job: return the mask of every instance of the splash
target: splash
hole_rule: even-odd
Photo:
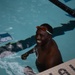
[[[23,71],[23,67],[17,62],[12,62],[4,61],[0,59],[0,68],[4,70],[5,70],[8,75],[24,75]]]

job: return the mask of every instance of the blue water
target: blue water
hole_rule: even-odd
[[[71,16],[67,13],[58,7],[54,5],[54,4],[47,0],[0,0],[0,33],[7,32],[11,35],[13,39],[4,43],[1,43],[0,46],[4,46],[5,44],[10,43],[8,42],[14,43],[20,40],[25,40],[32,37],[34,34],[35,36],[36,30],[36,26],[41,24],[44,23],[48,23],[54,28],[55,28],[56,33],[59,33],[57,34],[56,34],[53,38],[57,43],[62,55],[64,62],[65,62],[74,58],[75,58],[75,49],[74,51],[75,47],[75,18]],[[33,47],[34,47],[35,43],[33,41],[35,40],[30,39],[27,41],[32,42],[30,46],[28,43],[25,43],[27,46],[24,50],[18,51],[13,54],[10,55],[3,58],[0,58],[0,74],[3,75],[24,75],[23,72],[24,67],[28,65],[34,70],[34,72],[38,73],[36,66],[35,67],[35,62],[36,58],[35,54],[31,54],[27,59],[28,60],[21,60],[20,56],[24,53],[29,50]],[[58,0],[62,2],[73,9],[75,9],[75,0]]]

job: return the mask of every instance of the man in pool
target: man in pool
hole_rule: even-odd
[[[21,57],[23,60],[27,58],[28,55],[35,52],[37,57],[36,61],[36,65],[39,72],[41,72],[53,67],[62,63],[63,63],[61,54],[55,41],[52,39],[53,29],[49,24],[44,23],[44,24],[41,25],[36,27],[37,29],[36,34],[36,38],[35,36],[36,40],[36,46],[32,49],[22,55]]]

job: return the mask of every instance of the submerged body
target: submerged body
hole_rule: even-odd
[[[42,24],[41,26],[37,27],[36,36],[36,44],[37,44],[34,48],[29,51],[25,53],[21,56],[22,59],[26,59],[27,56],[32,53],[35,52],[37,57],[36,61],[36,65],[39,72],[41,72],[48,69],[60,64],[63,63],[62,59],[61,54],[56,43],[52,38],[52,30],[53,30],[51,26],[47,24]]]
[[[27,75],[36,75],[33,71],[31,67],[30,66],[26,66],[24,69],[24,74]]]

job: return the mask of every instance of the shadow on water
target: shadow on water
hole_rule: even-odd
[[[75,21],[70,21],[69,23],[65,24],[61,24],[62,26],[54,28],[54,32],[53,37],[60,36],[60,35],[64,35],[66,31],[69,31],[74,29],[75,27]]]
[[[24,40],[19,40],[19,41],[14,43],[10,43],[10,42],[5,45],[6,46],[1,46],[0,49],[0,54],[4,52],[5,51],[17,52],[23,50],[32,46],[36,43],[35,39],[35,35],[31,36],[31,37]],[[54,30],[53,38],[57,36],[60,36],[65,34],[65,32],[72,30],[75,28],[75,20],[73,21],[68,22],[70,23],[64,24],[60,24],[63,25],[59,27],[55,27]]]

